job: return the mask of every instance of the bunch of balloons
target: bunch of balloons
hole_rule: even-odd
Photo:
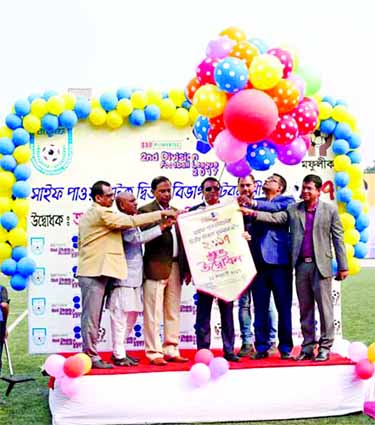
[[[194,364],[191,368],[189,374],[189,378],[192,385],[196,387],[200,387],[208,383],[210,379],[217,379],[227,373],[229,369],[229,364],[227,360],[222,357],[214,357],[214,354],[208,349],[199,349],[195,355]]]
[[[185,91],[188,98],[196,108],[200,115],[195,123],[193,132],[198,140],[197,150],[205,154],[212,146],[218,158],[226,163],[227,171],[238,178],[246,175],[252,170],[266,170],[273,166],[277,158],[283,164],[292,165],[300,163],[310,145],[310,140],[307,136],[318,127],[318,105],[313,97],[320,88],[320,78],[306,67],[298,67],[298,60],[295,53],[286,48],[278,47],[269,48],[260,39],[248,39],[245,32],[235,27],[229,27],[222,31],[217,38],[209,42],[206,51],[206,56],[196,68],[196,74],[188,84]]]
[[[75,396],[79,393],[80,382],[79,378],[84,375],[90,372],[92,365],[90,357],[84,353],[79,353],[67,358],[57,354],[50,355],[45,362],[43,368],[47,373],[55,379],[55,385],[58,385],[63,394],[70,398]]]

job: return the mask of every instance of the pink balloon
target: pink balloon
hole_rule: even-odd
[[[290,115],[287,114],[280,117],[277,124],[275,129],[269,138],[270,140],[275,142],[278,145],[285,145],[290,143],[297,137],[298,133],[298,126],[294,118]]]
[[[374,374],[374,369],[375,371],[374,365],[372,362],[367,359],[361,359],[355,366],[355,371],[358,378],[366,380],[367,379],[371,378]]]
[[[206,56],[212,58],[223,58],[227,56],[230,52],[234,46],[236,44],[234,40],[232,40],[226,36],[223,36],[209,42],[206,49]]]
[[[226,171],[235,177],[244,177],[248,176],[251,172],[251,168],[249,164],[244,157],[238,161],[231,163],[226,164]]]
[[[348,350],[348,355],[351,360],[355,362],[359,362],[360,360],[367,359],[368,355],[368,349],[367,347],[364,343],[356,341],[350,344]]]
[[[81,380],[80,378],[70,378],[65,376],[61,379],[60,384],[60,388],[61,392],[69,398],[71,398],[77,395],[79,391]]]
[[[305,93],[305,82],[302,77],[292,74],[288,76],[288,80],[292,81],[295,85],[299,91],[300,95],[300,99],[304,99]]]
[[[55,354],[51,354],[46,360],[44,364],[44,368],[49,375],[56,378],[59,378],[64,376],[64,371],[63,369],[66,358],[61,355]]]
[[[312,132],[316,127],[318,119],[318,113],[314,106],[316,106],[314,102],[307,98],[305,98],[291,113],[291,114],[297,123],[300,135],[304,135]]]
[[[301,137],[297,137],[293,142],[287,145],[279,146],[277,148],[279,161],[287,165],[295,165],[301,162],[306,153],[307,149],[304,141]]]
[[[290,52],[284,49],[278,48],[272,48],[267,51],[267,53],[272,55],[278,58],[282,64],[283,66],[283,78],[287,78],[292,71],[293,69],[293,58]]]
[[[213,353],[208,349],[201,349],[197,351],[194,358],[195,363],[203,363],[207,365],[209,365],[209,364],[214,357]]]
[[[276,126],[278,118],[278,110],[276,105],[270,96],[262,91],[254,89],[247,89],[239,92],[232,96],[228,101],[224,111],[224,120],[226,128],[230,131],[233,136],[240,140],[250,143],[266,139],[272,132]]]
[[[202,363],[196,363],[191,367],[189,375],[191,383],[195,386],[199,387],[204,385],[210,380],[211,372],[210,374],[210,369],[206,364]]]
[[[311,140],[310,135],[302,135],[304,136],[300,136],[303,140],[305,143],[307,152],[310,148],[311,144]]]
[[[196,71],[196,75],[201,85],[208,84],[208,83],[212,84],[216,84],[214,78],[214,71],[216,66],[218,62],[216,59],[208,58],[206,58],[197,66]]]
[[[229,131],[225,129],[219,133],[216,137],[215,142],[213,147],[218,158],[223,161],[227,163],[234,162],[239,160],[245,156],[247,151],[247,144],[235,138]]]
[[[228,372],[229,368],[229,364],[227,360],[222,357],[216,357],[211,361],[209,366],[210,368],[211,374],[212,379],[216,379]]]

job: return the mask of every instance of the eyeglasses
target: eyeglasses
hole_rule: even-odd
[[[213,189],[215,192],[219,192],[220,191],[220,187],[216,186],[212,187],[208,187],[203,190],[206,192],[211,192]]]

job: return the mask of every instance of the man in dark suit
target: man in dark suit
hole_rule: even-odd
[[[213,296],[197,290],[197,311],[195,328],[197,339],[197,348],[201,349],[205,348],[209,350],[211,338],[211,311],[214,298]],[[230,361],[239,361],[239,357],[234,352],[234,343],[235,339],[233,315],[233,302],[227,302],[218,298],[218,303],[221,319],[221,332],[223,343],[224,358]],[[219,203],[220,191],[220,183],[215,177],[208,177],[202,181],[201,187],[204,198],[204,202],[191,208],[190,211],[202,209]]]
[[[256,220],[266,222],[272,225],[289,225],[292,241],[291,248],[292,264],[296,272],[296,287],[300,310],[300,317],[303,340],[301,352],[296,360],[306,360],[325,361],[329,359],[329,352],[334,340],[334,328],[332,294],[332,251],[331,244],[333,244],[338,265],[338,273],[335,279],[342,280],[348,276],[348,268],[342,226],[336,206],[319,200],[322,183],[321,177],[314,175],[308,175],[303,179],[302,194],[303,201],[289,206],[286,212],[280,212],[272,214],[258,211],[250,213],[256,216]],[[314,349],[316,344],[315,329],[315,301],[318,305],[320,320],[319,354],[314,358]]]
[[[257,270],[257,274],[251,287],[254,305],[255,319],[254,323],[255,335],[255,347],[257,351],[253,358],[260,359],[268,357],[271,346],[269,339],[269,309],[271,292],[273,295],[278,315],[278,337],[279,343],[278,347],[281,359],[286,360],[291,358],[290,353],[293,347],[291,314],[292,300],[292,271],[288,251],[288,225],[276,226],[271,224],[254,221],[251,227],[251,250]],[[286,209],[289,204],[294,203],[293,197],[283,195],[286,189],[286,180],[280,175],[274,174],[265,180],[263,188],[266,197],[251,201],[252,208],[269,211],[280,211]]]
[[[144,332],[146,357],[150,360],[151,364],[162,366],[166,365],[168,361],[181,363],[189,361],[180,355],[178,347],[179,341],[179,323],[182,277],[180,272],[182,268],[183,254],[182,244],[174,226],[164,229],[162,235],[145,244],[144,265],[145,280],[144,285]],[[170,209],[169,203],[171,199],[171,181],[166,177],[160,176],[153,179],[151,183],[151,190],[155,197],[154,201],[140,208],[139,212],[143,213]],[[160,337],[160,326],[162,318],[164,326],[164,339],[162,345]]]

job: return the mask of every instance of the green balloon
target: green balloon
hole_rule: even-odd
[[[307,96],[311,96],[315,94],[320,90],[321,86],[321,79],[319,74],[314,70],[307,66],[300,66],[298,69],[297,74],[303,78],[306,84],[305,91],[305,95]]]

